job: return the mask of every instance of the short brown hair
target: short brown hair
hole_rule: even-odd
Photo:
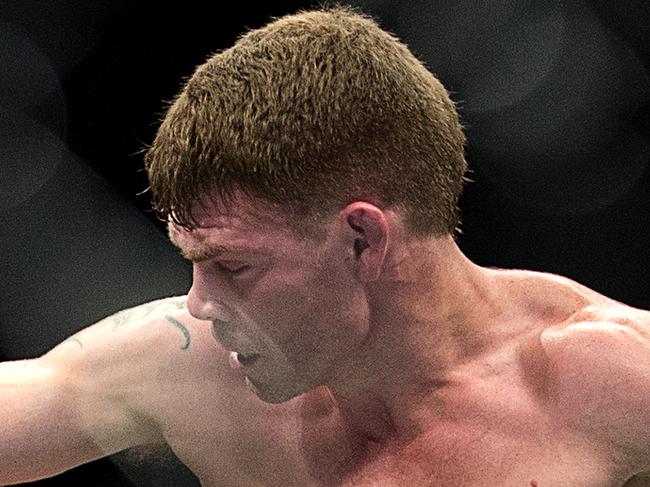
[[[161,217],[190,228],[196,223],[192,216],[192,207],[208,195],[228,208],[237,189],[261,204],[262,208],[283,210],[292,229],[304,236],[317,236],[318,221],[354,201],[364,200],[403,211],[409,232],[420,237],[453,233],[459,222],[458,202],[467,166],[464,156],[465,137],[455,107],[444,87],[396,37],[381,29],[373,19],[351,7],[337,5],[286,16],[241,36],[233,47],[216,54],[199,66],[171,105],[145,158],[154,207]]]

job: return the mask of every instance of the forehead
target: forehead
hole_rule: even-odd
[[[211,199],[208,197],[195,204],[192,209],[192,215],[198,227],[208,228],[215,227],[263,227],[267,226],[272,227],[285,221],[285,217],[280,210],[272,210],[263,205],[252,200],[241,193],[241,191],[235,191],[230,206],[227,208],[220,203]]]
[[[227,212],[213,204],[206,204],[192,212],[197,226],[192,229],[186,229],[172,222],[168,222],[169,239],[179,248],[183,254],[190,257],[195,256],[197,260],[237,252],[263,252],[289,243],[289,231],[284,227],[281,216],[271,214],[267,211],[257,213],[248,205],[233,205],[233,209]]]

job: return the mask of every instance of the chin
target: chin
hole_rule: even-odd
[[[259,384],[248,379],[247,382],[252,391],[255,393],[258,398],[264,402],[272,404],[279,404],[287,402],[297,397],[314,388],[315,387],[301,387],[297,384],[285,384],[273,386]]]

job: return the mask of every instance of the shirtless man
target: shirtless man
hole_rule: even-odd
[[[372,20],[346,7],[286,16],[249,33],[199,67],[170,108],[145,159],[156,209],[168,220],[170,239],[193,264],[193,283],[187,297],[168,298],[123,311],[79,332],[40,358],[0,364],[0,485],[37,480],[134,446],[166,442],[206,487],[237,486],[403,487],[408,486],[617,487],[650,467],[650,313],[616,302],[566,278],[537,272],[483,268],[466,259],[456,244],[457,204],[465,171],[462,126],[445,90],[398,40],[378,28]]]

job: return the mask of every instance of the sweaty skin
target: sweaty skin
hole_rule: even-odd
[[[194,264],[193,285],[187,297],[164,299],[122,312],[80,332],[24,370],[39,388],[52,387],[38,378],[55,374],[68,399],[60,414],[68,429],[69,457],[56,468],[68,468],[137,444],[167,442],[205,487],[238,486],[362,487],[457,486],[619,487],[634,475],[650,469],[650,313],[616,302],[566,278],[537,272],[477,267],[462,254],[451,237],[416,240],[408,235],[398,214],[356,201],[330,220],[322,242],[295,241],[279,223],[253,222],[242,216],[213,217],[208,211],[193,231],[170,227],[171,239]],[[35,443],[4,445],[0,436],[0,462],[14,462],[13,451],[32,453]],[[39,450],[42,475],[52,475],[51,456]],[[19,438],[25,421],[17,416],[14,438]],[[9,383],[5,391],[26,391]],[[247,357],[239,364],[233,351]]]
[[[155,386],[162,392],[136,395],[137,408],[158,419],[168,443],[207,486],[240,485],[402,486],[477,485],[521,486],[530,484],[579,487],[620,486],[632,475],[649,468],[650,314],[613,301],[570,280],[549,274],[481,268],[464,257],[450,237],[425,242],[410,240],[398,216],[365,203],[353,203],[331,222],[326,240],[315,245],[290,239],[276,223],[265,228],[239,217],[214,217],[207,211],[198,228],[190,232],[170,225],[170,238],[194,264],[194,279],[185,310],[173,316],[193,335],[192,346],[178,355],[173,376]],[[251,364],[232,369],[232,350],[256,357]]]
[[[132,396],[133,405],[157,421],[166,440],[180,459],[192,469],[205,487],[250,485],[259,486],[398,486],[407,485],[600,486],[621,487],[635,468],[620,450],[568,421],[574,404],[558,401],[553,391],[566,386],[577,399],[581,395],[580,383],[552,385],[562,373],[553,369],[539,343],[539,337],[551,324],[526,325],[509,341],[509,345],[456,370],[448,383],[429,393],[428,403],[436,406],[422,413],[427,419],[427,426],[407,444],[376,444],[353,434],[329,390],[323,386],[282,404],[262,403],[244,382],[245,371],[229,367],[229,352],[214,340],[209,322],[197,320],[182,308],[161,316],[149,324],[162,327],[170,318],[183,324],[191,338],[190,347],[172,346],[157,353],[165,366],[157,370],[156,380],[144,385]],[[647,314],[607,300],[559,276],[529,272],[492,270],[502,279],[527,289],[542,288],[546,298],[562,296],[582,306],[554,309],[554,313],[567,317],[552,323],[554,332],[581,323],[580,317],[588,315],[591,320],[599,314],[610,321],[613,315],[647,318]],[[183,335],[170,326],[168,332],[176,344],[183,342]],[[535,323],[539,317],[528,316],[528,323]],[[627,325],[644,326],[639,320]]]

